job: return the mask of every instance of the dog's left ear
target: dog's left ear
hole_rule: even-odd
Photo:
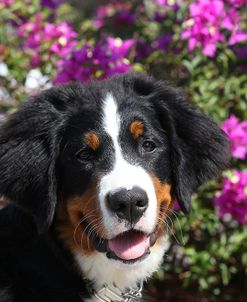
[[[0,194],[6,197],[18,207],[30,214],[36,224],[39,233],[45,232],[49,227],[53,218],[56,201],[56,187],[55,164],[56,153],[58,149],[61,128],[63,127],[63,122],[61,110],[63,105],[55,89],[43,93],[26,102],[18,111],[10,116],[0,129],[0,169],[1,173],[0,182]]]
[[[222,170],[228,166],[230,158],[229,153],[229,143],[224,133],[210,118],[206,116],[195,107],[189,104],[183,91],[168,86],[159,82],[154,84],[153,91],[150,96],[159,116],[159,119],[164,129],[167,133],[170,139],[171,145],[171,159],[173,171],[173,188],[174,194],[178,201],[181,208],[184,212],[188,212],[190,208],[190,201],[192,193],[202,184],[208,180],[218,175]]]

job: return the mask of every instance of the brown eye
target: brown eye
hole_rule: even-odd
[[[154,151],[156,149],[156,145],[153,141],[149,140],[145,140],[147,141],[144,141],[142,145],[142,149],[143,149],[145,153],[149,153]]]

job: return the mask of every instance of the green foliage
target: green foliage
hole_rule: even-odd
[[[246,58],[240,58],[236,53],[241,46],[227,48],[225,44],[217,45],[217,54],[212,59],[203,55],[200,48],[196,48],[193,52],[189,52],[185,41],[180,38],[184,27],[184,22],[188,17],[188,3],[176,10],[169,8],[160,8],[160,12],[165,14],[165,18],[159,21],[155,20],[154,15],[157,9],[154,1],[144,1],[146,5],[137,10],[141,2],[137,1],[131,2],[130,11],[137,14],[137,18],[134,24],[114,25],[114,10],[104,21],[103,28],[97,29],[93,24],[93,16],[85,16],[66,2],[56,10],[54,16],[48,8],[41,8],[39,0],[16,0],[11,7],[1,11],[0,26],[0,63],[4,62],[8,68],[8,74],[0,77],[0,86],[7,90],[8,94],[7,100],[2,100],[0,95],[0,112],[13,112],[19,103],[24,101],[28,92],[25,86],[27,74],[31,68],[30,59],[33,53],[23,46],[24,42],[17,34],[18,28],[24,19],[32,22],[35,14],[41,12],[47,22],[70,22],[78,34],[77,49],[86,44],[94,45],[103,37],[107,36],[124,39],[134,39],[152,48],[151,52],[141,58],[137,56],[137,42],[133,47],[127,58],[134,70],[148,73],[159,79],[168,80],[173,84],[184,88],[188,94],[190,101],[197,105],[206,113],[212,116],[219,125],[233,113],[242,120],[247,120],[247,85]],[[238,224],[229,217],[222,219],[218,216],[212,200],[216,192],[220,191],[220,180],[211,182],[204,186],[194,195],[191,214],[185,217],[179,214],[171,214],[171,219],[167,220],[172,243],[162,269],[155,275],[159,280],[166,278],[169,273],[176,273],[184,287],[199,289],[204,295],[213,301],[217,301],[222,292],[230,285],[239,286],[247,276],[247,228]],[[43,41],[41,49],[42,63],[38,68],[52,82],[57,72],[56,63],[57,57],[48,55],[50,45],[47,41]],[[171,41],[164,49],[157,47],[157,39],[165,35],[171,35]],[[245,169],[246,163],[233,158],[231,169]],[[97,70],[96,74],[101,74],[102,70]],[[119,1],[124,4],[130,1]]]
[[[171,236],[171,246],[163,268],[167,272],[158,276],[164,279],[165,283],[166,273],[177,272],[181,278],[184,287],[192,287],[196,285],[201,293],[213,301],[217,301],[217,296],[224,292],[225,288],[234,282],[239,278],[243,281],[247,274],[247,268],[246,264],[247,258],[247,228],[238,226],[236,222],[231,221],[230,217],[221,220],[216,214],[212,201],[215,183],[211,182],[199,190],[199,192],[194,196],[192,204],[192,210],[190,216],[184,216],[180,214],[176,214],[171,215],[172,220],[169,230],[173,227],[172,231],[169,232]],[[180,251],[175,253],[173,251]]]

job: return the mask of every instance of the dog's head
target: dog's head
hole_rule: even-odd
[[[173,200],[176,199],[184,212],[189,212],[191,195],[202,183],[215,176],[223,169],[228,159],[227,141],[223,133],[212,120],[187,103],[183,92],[139,74],[131,74],[114,77],[105,81],[85,85],[73,84],[52,88],[31,99],[2,126],[0,136],[0,193],[10,199],[19,207],[32,216],[40,233],[46,232],[54,221],[60,235],[70,248],[89,257],[96,254],[106,258],[110,263],[119,262],[128,267],[144,263],[153,266],[155,262],[149,261],[155,257],[160,261],[164,222],[169,213]]]

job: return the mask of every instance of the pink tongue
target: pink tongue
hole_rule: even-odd
[[[130,260],[138,258],[142,256],[147,250],[150,246],[150,241],[148,236],[139,232],[131,231],[130,231],[111,240],[109,240],[109,249],[115,253],[118,257],[124,260]]]

